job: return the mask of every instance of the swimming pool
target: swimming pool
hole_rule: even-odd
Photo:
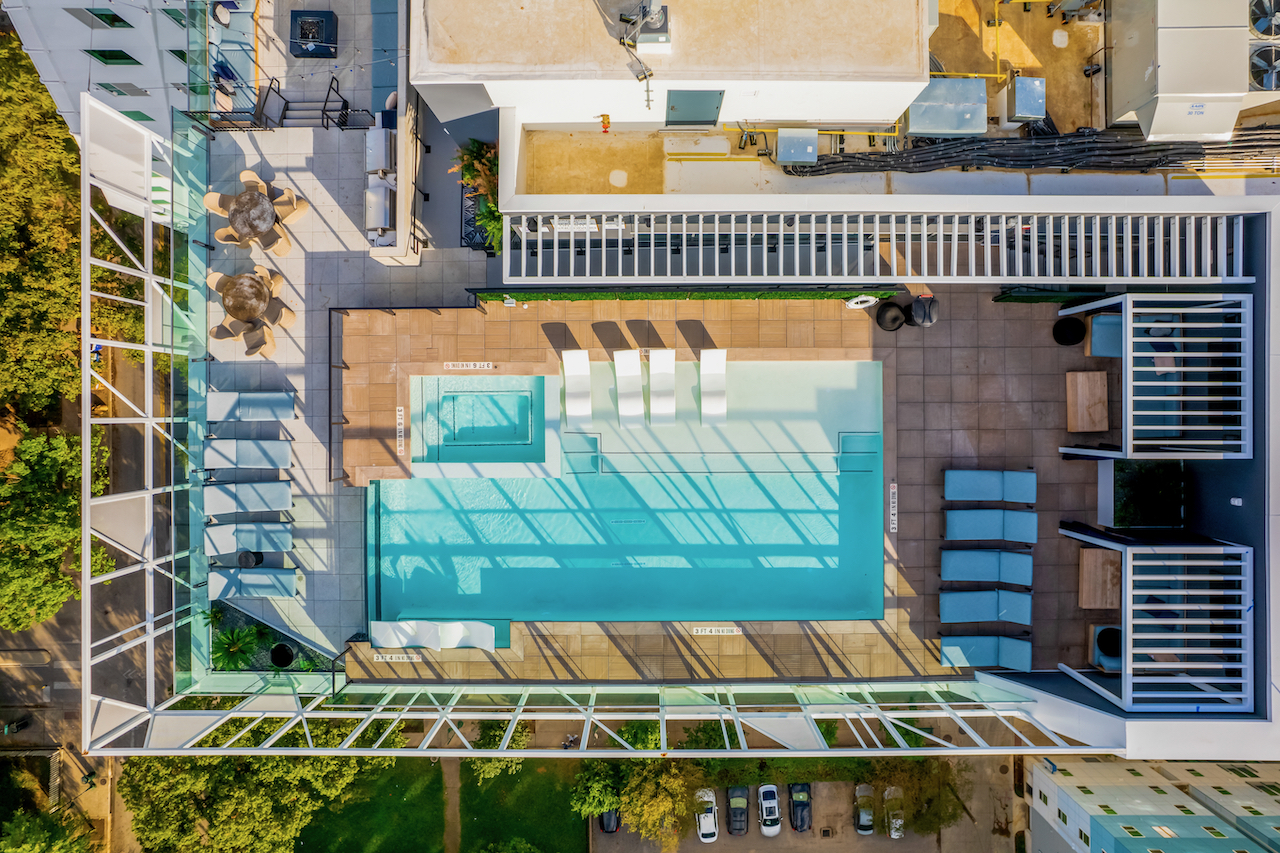
[[[369,616],[376,620],[648,621],[849,620],[884,617],[884,537],[879,364],[766,365],[737,377],[741,396],[729,395],[731,417],[738,432],[689,427],[694,447],[663,437],[665,455],[654,455],[642,435],[611,436],[607,416],[597,415],[598,440],[615,455],[602,451],[597,465],[562,465],[559,477],[413,479],[375,482],[368,490]],[[502,441],[519,438],[520,402],[493,398],[470,422]],[[705,459],[723,459],[707,441],[734,445],[733,464],[706,471]],[[785,392],[796,408],[771,419],[769,407]],[[811,437],[779,456],[782,435]],[[749,471],[763,446],[775,450],[760,471]],[[658,427],[651,436],[680,436],[676,427]],[[753,434],[761,447],[747,447]]]

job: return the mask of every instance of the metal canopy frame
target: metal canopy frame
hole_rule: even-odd
[[[1126,711],[1197,713],[1206,711],[1252,713],[1254,707],[1253,548],[1228,543],[1163,545],[1129,544],[1064,526],[1058,533],[1089,544],[1122,553],[1122,621],[1124,641],[1119,695],[1060,663],[1059,669]]]
[[[1078,446],[1058,448],[1062,453],[1104,458],[1181,459],[1251,459],[1253,455],[1253,299],[1251,294],[1196,293],[1192,294],[1126,294],[1097,299],[1059,311],[1060,317],[1119,315],[1122,321],[1123,444],[1120,451]]]

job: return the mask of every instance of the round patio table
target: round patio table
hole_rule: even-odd
[[[221,288],[222,304],[227,313],[235,319],[245,322],[256,320],[264,314],[270,299],[270,289],[268,283],[255,273],[236,275]]]
[[[255,190],[249,190],[240,193],[232,200],[228,208],[228,218],[231,228],[243,239],[256,239],[271,231],[276,221],[276,211],[270,199],[264,194]]]

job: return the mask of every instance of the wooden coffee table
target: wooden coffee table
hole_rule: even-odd
[[[1103,548],[1081,547],[1079,559],[1079,581],[1078,606],[1082,609],[1119,609],[1121,605],[1122,557],[1121,552]]]
[[[1103,371],[1075,371],[1066,373],[1067,425],[1067,432],[1103,432],[1109,429],[1107,393],[1107,373]]]

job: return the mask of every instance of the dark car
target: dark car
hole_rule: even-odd
[[[791,783],[788,785],[789,815],[790,822],[794,831],[805,832],[811,830],[812,803],[810,785],[806,783]]]
[[[745,835],[748,829],[749,788],[743,786],[728,787],[727,794],[727,830],[730,835],[738,836]]]
[[[604,833],[615,833],[619,831],[620,827],[620,822],[618,810],[611,810],[599,815],[599,821],[600,831]]]

